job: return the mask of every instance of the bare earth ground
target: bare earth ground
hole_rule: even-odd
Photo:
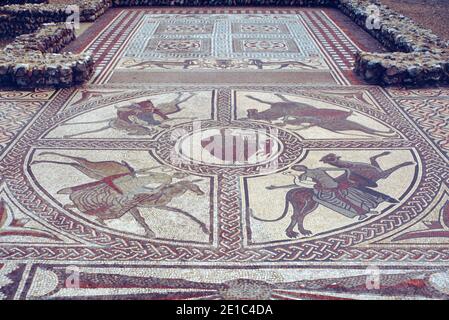
[[[412,18],[424,27],[431,29],[434,33],[447,40],[449,40],[449,0],[381,0],[381,2],[396,11]]]

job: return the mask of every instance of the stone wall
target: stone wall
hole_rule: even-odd
[[[22,34],[34,32],[44,23],[59,22],[65,22],[68,16],[72,15],[71,11],[67,11],[67,6],[63,4],[28,4],[0,6],[0,37],[7,38],[16,36]],[[87,21],[90,22],[94,21],[106,11],[111,5],[111,0],[80,0],[78,3],[80,10],[80,21],[83,22]]]
[[[27,3],[23,4],[0,6],[0,37],[15,37],[15,40],[0,53],[0,86],[30,88],[51,86],[56,87],[64,87],[76,85],[88,80],[93,72],[94,63],[92,57],[87,54],[76,55],[71,53],[57,54],[62,48],[75,39],[75,33],[72,27],[64,22],[72,12],[66,11],[67,6],[62,4],[50,4],[46,3],[34,4]],[[80,8],[80,21],[93,21],[105,12],[111,5],[110,0],[79,0],[77,4]]]
[[[409,52],[422,51],[426,51],[434,47],[443,47],[447,45],[436,35],[429,30],[419,26],[411,19],[395,12],[387,7],[377,3],[376,5],[380,13],[380,24],[379,28],[367,29],[366,24],[369,14],[367,9],[369,5],[374,4],[369,0],[338,0],[338,8],[385,46],[394,51]]]
[[[17,23],[14,16],[9,15],[0,13],[0,38],[10,38],[20,34],[32,32],[36,30],[36,26],[29,26],[33,28],[28,28]]]
[[[92,22],[105,13],[112,5],[112,0],[79,0],[80,10],[80,18],[81,22],[85,21],[86,22]]]
[[[367,28],[366,22],[369,15],[367,8],[374,1],[364,0],[337,0],[336,4],[339,9],[393,52],[389,53],[380,53],[358,52],[356,57],[355,72],[364,78],[367,82],[385,85],[411,85],[420,86],[434,83],[439,84],[449,83],[449,45],[430,31],[417,25],[413,20],[395,12],[383,5],[376,3],[380,13],[379,25],[375,28]]]
[[[0,14],[9,17],[9,19],[2,21],[0,19],[0,35],[3,37],[14,37],[21,34],[35,32],[43,23],[58,22],[64,22],[66,18],[65,10],[65,6],[61,5],[37,4],[24,4],[22,5],[9,5],[0,7]]]
[[[32,4],[12,5],[0,6],[0,15],[9,15],[12,19],[12,23],[15,25],[13,29],[18,31],[19,33],[22,28],[25,32],[20,33],[26,33],[30,30],[36,30],[42,23],[59,22],[65,22],[68,16],[72,15],[72,12],[67,10],[67,5],[63,4],[51,4],[44,3],[40,4]],[[79,6],[80,14],[80,22],[89,21],[94,21],[106,11],[111,5],[111,0],[78,0],[75,4]],[[0,24],[0,30],[4,30],[5,28]],[[1,32],[0,36],[5,36]],[[12,34],[14,37],[16,34]]]
[[[55,87],[67,87],[82,83],[88,79],[93,72],[94,64],[92,57],[86,54],[81,54],[77,55],[69,53],[60,54],[54,53],[59,51],[66,45],[75,39],[75,32],[73,28],[68,28],[66,24],[45,24],[36,33],[19,36],[0,53],[0,85],[8,87],[30,88],[54,86]]]
[[[367,82],[372,83],[386,85],[406,85],[419,86],[431,84],[444,84],[449,83],[449,52],[435,53],[428,52],[422,53],[419,52],[407,53],[396,52],[392,53],[378,53],[358,52],[356,56],[355,68],[355,72],[364,78]]]

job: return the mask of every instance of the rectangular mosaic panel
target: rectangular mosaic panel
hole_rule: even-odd
[[[246,15],[242,14],[226,15],[169,15],[165,16],[146,14],[143,19],[143,23],[133,38],[124,56],[125,58],[154,59],[170,58],[177,54],[180,57],[191,57],[184,47],[196,48],[196,52],[201,52],[201,56],[207,58],[285,58],[302,60],[311,57],[319,56],[319,50],[307,32],[302,19],[299,15],[292,14],[284,15]],[[170,51],[156,49],[154,45],[163,41],[170,41],[171,47]]]

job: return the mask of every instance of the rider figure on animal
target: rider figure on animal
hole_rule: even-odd
[[[290,238],[294,238],[300,235],[312,235],[311,231],[304,228],[304,218],[320,205],[324,206],[349,218],[365,219],[370,215],[376,215],[380,214],[375,210],[382,202],[399,203],[393,197],[373,189],[377,187],[377,180],[388,178],[395,171],[414,163],[406,162],[385,170],[381,169],[377,161],[378,158],[389,155],[389,151],[370,157],[370,164],[360,162],[344,161],[331,153],[320,160],[325,163],[332,165],[336,168],[320,167],[311,169],[301,164],[294,165],[285,174],[291,174],[294,178],[292,184],[280,186],[267,186],[267,190],[282,189],[291,189],[286,193],[284,211],[279,218],[273,220],[258,218],[250,208],[249,211],[254,219],[266,222],[279,221],[288,215],[290,204],[293,208],[293,213],[290,224],[286,230],[286,235]],[[335,177],[330,172],[341,173]],[[295,226],[299,229],[299,233],[294,231]]]

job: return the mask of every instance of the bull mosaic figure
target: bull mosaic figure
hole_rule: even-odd
[[[394,134],[394,130],[385,131],[381,131],[370,128],[354,121],[347,119],[352,115],[352,111],[348,111],[336,109],[326,109],[318,108],[308,104],[292,101],[279,94],[274,94],[282,100],[281,102],[273,102],[267,101],[248,95],[249,99],[271,106],[269,109],[262,111],[255,109],[247,109],[247,118],[254,120],[262,120],[271,123],[275,121],[281,121],[278,125],[282,126],[289,125],[296,126],[296,130],[304,130],[308,128],[315,127],[323,128],[335,133],[343,133],[347,131],[359,131],[366,134],[386,137],[390,137]]]

